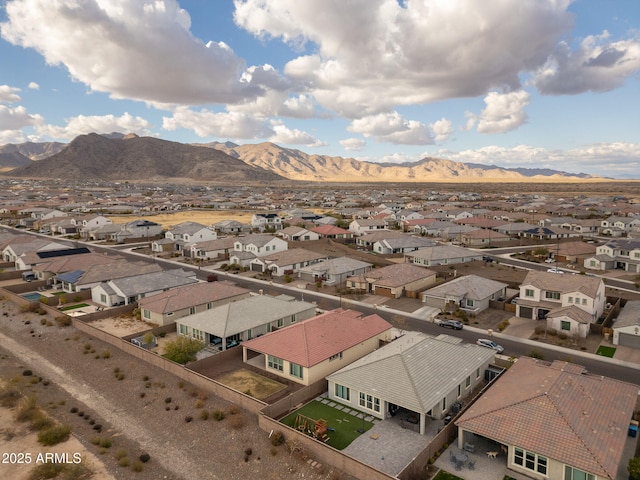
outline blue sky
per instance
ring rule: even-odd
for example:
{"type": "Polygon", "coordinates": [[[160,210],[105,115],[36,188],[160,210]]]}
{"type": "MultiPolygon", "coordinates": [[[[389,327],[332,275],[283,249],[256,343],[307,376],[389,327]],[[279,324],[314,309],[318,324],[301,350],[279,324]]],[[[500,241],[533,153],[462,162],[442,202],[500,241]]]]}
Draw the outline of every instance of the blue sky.
{"type": "Polygon", "coordinates": [[[640,11],[637,0],[491,0],[219,0],[0,0],[0,144],[34,141],[69,141],[84,133],[132,132],[190,144],[229,140],[242,144],[268,141],[314,154],[348,157],[377,162],[413,162],[428,156],[507,167],[547,168],[619,178],[640,178],[640,11]]]}

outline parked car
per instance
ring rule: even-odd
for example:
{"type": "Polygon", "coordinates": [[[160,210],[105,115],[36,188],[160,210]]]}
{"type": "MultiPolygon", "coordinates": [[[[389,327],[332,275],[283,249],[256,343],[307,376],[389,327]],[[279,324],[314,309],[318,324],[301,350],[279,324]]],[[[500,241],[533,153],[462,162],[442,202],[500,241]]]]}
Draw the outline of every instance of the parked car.
{"type": "Polygon", "coordinates": [[[495,261],[494,260],[492,257],[488,256],[483,256],[483,261],[490,263],[495,261]]]}
{"type": "Polygon", "coordinates": [[[487,339],[478,339],[475,344],[485,347],[490,348],[498,352],[499,353],[501,353],[505,350],[502,346],[497,344],[491,340],[487,339]]]}
{"type": "Polygon", "coordinates": [[[459,321],[455,320],[437,320],[436,322],[439,326],[447,328],[449,328],[457,330],[461,330],[463,327],[463,323],[459,321]]]}
{"type": "Polygon", "coordinates": [[[551,268],[547,269],[547,272],[552,273],[560,274],[564,274],[565,272],[559,269],[554,267],[555,268],[551,268]]]}
{"type": "Polygon", "coordinates": [[[550,257],[546,259],[545,258],[545,263],[554,263],[555,261],[556,260],[550,257]]]}

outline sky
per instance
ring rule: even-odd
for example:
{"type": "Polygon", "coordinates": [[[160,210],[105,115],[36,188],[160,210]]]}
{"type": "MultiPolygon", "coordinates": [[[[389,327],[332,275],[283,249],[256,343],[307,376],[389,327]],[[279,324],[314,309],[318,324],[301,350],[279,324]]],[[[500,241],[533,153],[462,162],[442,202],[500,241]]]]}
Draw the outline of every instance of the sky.
{"type": "Polygon", "coordinates": [[[545,168],[624,179],[640,179],[640,10],[638,0],[169,0],[0,0],[0,144],[50,141],[69,142],[80,134],[122,132],[186,143],[231,142],[242,144],[269,142],[311,154],[338,156],[376,162],[404,163],[432,157],[511,168],[545,168]]]}

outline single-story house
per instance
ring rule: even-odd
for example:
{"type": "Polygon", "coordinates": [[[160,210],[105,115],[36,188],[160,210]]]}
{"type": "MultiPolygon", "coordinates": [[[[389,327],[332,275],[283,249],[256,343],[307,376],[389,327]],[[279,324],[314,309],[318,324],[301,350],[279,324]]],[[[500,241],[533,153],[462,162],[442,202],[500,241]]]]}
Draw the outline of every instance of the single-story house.
{"type": "Polygon", "coordinates": [[[436,280],[436,272],[417,266],[405,263],[401,263],[371,270],[357,276],[347,278],[346,283],[347,287],[351,290],[355,290],[393,298],[399,298],[407,293],[409,296],[416,297],[417,293],[435,284],[436,280]]]}
{"type": "Polygon", "coordinates": [[[299,269],[299,277],[308,281],[316,282],[321,281],[328,285],[342,285],[348,277],[358,275],[369,271],[373,266],[373,264],[348,257],[339,257],[318,262],[299,269]]]}
{"type": "Polygon", "coordinates": [[[207,310],[229,302],[250,297],[250,291],[227,282],[217,282],[201,282],[178,287],[140,299],[138,303],[141,313],[141,317],[144,321],[160,325],[165,325],[175,322],[179,318],[207,310]]]}
{"type": "Polygon", "coordinates": [[[511,470],[530,478],[610,480],[617,479],[629,429],[629,424],[638,402],[639,386],[598,375],[591,375],[581,366],[558,360],[550,362],[523,356],[501,375],[454,423],[458,428],[458,448],[464,448],[465,444],[473,444],[479,436],[502,445],[507,455],[498,457],[511,470]]]}
{"type": "Polygon", "coordinates": [[[303,268],[328,258],[325,255],[301,248],[294,248],[294,249],[282,251],[265,257],[259,257],[251,260],[250,267],[251,271],[268,272],[275,276],[281,276],[298,272],[300,268],[303,268]]]}
{"type": "Polygon", "coordinates": [[[329,398],[335,401],[366,412],[380,419],[387,419],[402,409],[412,412],[419,417],[420,433],[424,435],[427,418],[440,419],[452,409],[455,403],[467,397],[479,383],[484,381],[485,371],[494,360],[496,351],[464,342],[459,338],[446,335],[432,337],[420,332],[406,332],[405,334],[379,349],[327,376],[329,398]]]}
{"type": "Polygon", "coordinates": [[[309,385],[322,380],[328,375],[373,351],[380,348],[381,344],[392,339],[392,325],[377,315],[367,315],[353,310],[336,309],[243,343],[243,361],[262,368],[271,373],[304,385],[309,385]]]}
{"type": "Polygon", "coordinates": [[[212,345],[216,345],[223,351],[240,343],[309,318],[315,316],[316,308],[314,304],[295,300],[291,297],[287,296],[274,297],[266,295],[253,295],[249,297],[231,302],[197,313],[180,318],[176,320],[176,328],[179,335],[188,336],[212,345]]]}
{"type": "Polygon", "coordinates": [[[422,302],[430,306],[444,310],[448,310],[453,311],[459,308],[468,312],[476,314],[486,310],[490,305],[490,301],[494,301],[505,297],[508,285],[503,283],[475,275],[469,275],[456,278],[448,282],[432,288],[422,293],[422,302]]]}
{"type": "Polygon", "coordinates": [[[640,301],[636,300],[629,300],[619,314],[617,319],[613,325],[613,345],[628,346],[626,347],[640,348],[640,301]]]}
{"type": "Polygon", "coordinates": [[[461,247],[450,245],[439,245],[437,246],[424,248],[404,255],[405,261],[420,266],[449,265],[463,263],[475,260],[482,260],[483,254],[478,252],[461,247]]]}

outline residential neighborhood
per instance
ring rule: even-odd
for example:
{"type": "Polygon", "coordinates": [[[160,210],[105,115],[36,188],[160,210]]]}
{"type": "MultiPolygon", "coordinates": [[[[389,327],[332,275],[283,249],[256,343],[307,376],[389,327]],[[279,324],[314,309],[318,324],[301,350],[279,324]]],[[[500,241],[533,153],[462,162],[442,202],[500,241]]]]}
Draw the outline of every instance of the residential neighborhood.
{"type": "Polygon", "coordinates": [[[299,191],[295,203],[279,193],[219,188],[193,194],[173,188],[170,201],[161,189],[143,194],[134,186],[94,194],[90,210],[82,189],[56,194],[52,185],[46,203],[17,194],[3,203],[0,238],[3,298],[68,320],[74,328],[108,338],[143,361],[174,372],[176,363],[166,355],[165,346],[180,341],[197,346],[197,352],[180,366],[184,381],[196,381],[215,395],[224,395],[260,417],[259,427],[268,433],[276,429],[304,445],[310,455],[356,478],[409,478],[407,470],[431,465],[470,480],[511,478],[618,479],[636,453],[635,427],[640,419],[639,387],[633,373],[621,379],[591,373],[581,362],[591,361],[640,366],[640,220],[640,202],[587,198],[566,199],[560,212],[553,196],[520,194],[473,195],[465,202],[451,192],[369,192],[365,203],[347,190],[325,198],[321,191],[299,191]],[[262,398],[255,388],[226,384],[221,372],[248,372],[256,381],[280,385],[262,398]],[[319,428],[307,428],[315,414],[304,411],[311,404],[342,413],[333,421],[327,409],[319,428]],[[352,415],[356,437],[345,446],[334,443],[352,415]],[[396,437],[407,450],[393,453],[386,439],[396,437]],[[168,209],[176,221],[169,223],[157,216],[168,209]],[[192,209],[196,202],[207,209],[192,209]]]}

